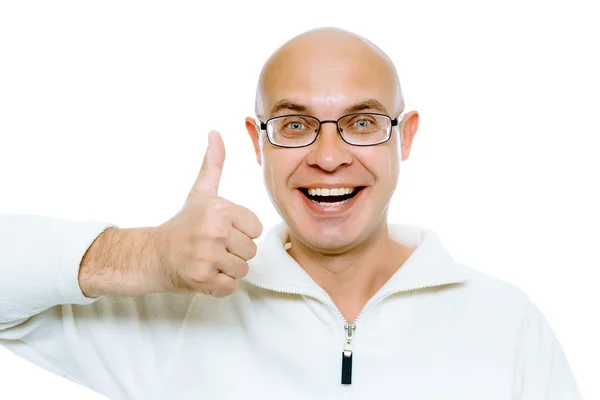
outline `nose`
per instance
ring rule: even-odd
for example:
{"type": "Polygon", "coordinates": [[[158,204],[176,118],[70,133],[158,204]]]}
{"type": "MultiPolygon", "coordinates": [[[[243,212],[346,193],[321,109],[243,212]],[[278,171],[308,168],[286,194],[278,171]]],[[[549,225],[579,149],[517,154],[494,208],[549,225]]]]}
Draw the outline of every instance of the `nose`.
{"type": "Polygon", "coordinates": [[[343,141],[337,130],[336,123],[322,123],[320,132],[315,142],[310,146],[311,150],[307,157],[307,161],[310,166],[316,166],[327,172],[332,172],[341,167],[351,164],[352,160],[352,155],[349,149],[350,145],[343,141]]]}

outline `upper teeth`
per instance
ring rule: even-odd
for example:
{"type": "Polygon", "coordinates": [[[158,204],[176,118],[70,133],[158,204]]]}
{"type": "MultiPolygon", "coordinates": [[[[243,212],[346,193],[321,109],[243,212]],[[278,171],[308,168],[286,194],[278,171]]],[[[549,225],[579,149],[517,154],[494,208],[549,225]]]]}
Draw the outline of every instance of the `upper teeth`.
{"type": "Polygon", "coordinates": [[[352,187],[343,187],[339,188],[309,188],[308,191],[309,195],[314,196],[336,196],[349,194],[353,192],[356,188],[352,187]]]}

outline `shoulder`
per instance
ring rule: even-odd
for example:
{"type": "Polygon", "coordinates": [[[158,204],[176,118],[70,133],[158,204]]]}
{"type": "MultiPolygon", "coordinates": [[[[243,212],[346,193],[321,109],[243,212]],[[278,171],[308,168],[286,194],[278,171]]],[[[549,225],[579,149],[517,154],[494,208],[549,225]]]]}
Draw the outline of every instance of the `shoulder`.
{"type": "Polygon", "coordinates": [[[483,312],[493,312],[497,315],[504,314],[522,318],[526,315],[532,304],[531,300],[525,291],[517,285],[501,278],[492,275],[474,267],[459,263],[455,263],[455,268],[467,274],[470,278],[461,284],[461,291],[472,306],[483,312]]]}

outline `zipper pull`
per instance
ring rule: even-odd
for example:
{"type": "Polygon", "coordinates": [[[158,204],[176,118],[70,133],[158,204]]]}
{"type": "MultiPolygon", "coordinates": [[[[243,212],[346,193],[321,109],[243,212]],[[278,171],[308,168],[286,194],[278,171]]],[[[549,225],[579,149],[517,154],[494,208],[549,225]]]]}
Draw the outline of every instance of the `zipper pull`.
{"type": "Polygon", "coordinates": [[[350,324],[346,323],[344,327],[346,336],[346,342],[344,346],[342,357],[342,369],[341,384],[351,384],[352,378],[352,358],[353,354],[352,347],[352,342],[356,325],[353,323],[350,324]]]}

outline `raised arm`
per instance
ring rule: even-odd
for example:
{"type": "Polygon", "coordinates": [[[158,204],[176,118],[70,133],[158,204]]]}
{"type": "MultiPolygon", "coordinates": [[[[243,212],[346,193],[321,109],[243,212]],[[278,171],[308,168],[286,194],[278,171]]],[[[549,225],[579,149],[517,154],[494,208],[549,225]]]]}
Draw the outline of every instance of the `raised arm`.
{"type": "Polygon", "coordinates": [[[107,393],[126,395],[137,389],[131,387],[123,394],[124,384],[113,382],[119,374],[109,368],[130,368],[149,379],[155,371],[141,372],[145,367],[128,365],[128,345],[147,346],[140,350],[148,360],[144,366],[154,365],[152,354],[168,350],[192,298],[189,294],[205,294],[223,298],[236,290],[236,280],[248,272],[247,260],[255,256],[256,248],[253,239],[261,235],[262,227],[257,217],[245,208],[218,197],[217,193],[225,152],[222,140],[218,134],[212,134],[203,165],[183,207],[173,218],[157,227],[122,229],[106,223],[90,222],[75,222],[30,215],[0,215],[0,343],[34,362],[98,390],[112,387],[107,393]],[[155,341],[149,344],[139,337],[145,333],[155,341]],[[120,344],[122,351],[115,350],[120,344]]]}
{"type": "Polygon", "coordinates": [[[262,231],[262,225],[254,213],[217,195],[218,188],[225,157],[225,147],[219,134],[213,132],[202,167],[181,211],[170,220],[156,228],[108,229],[95,240],[83,258],[79,278],[82,291],[88,297],[107,295],[137,295],[166,292],[175,293],[199,293],[222,297],[229,295],[236,289],[236,279],[245,276],[248,271],[247,261],[256,254],[256,246],[252,239],[258,238],[262,231]]]}

